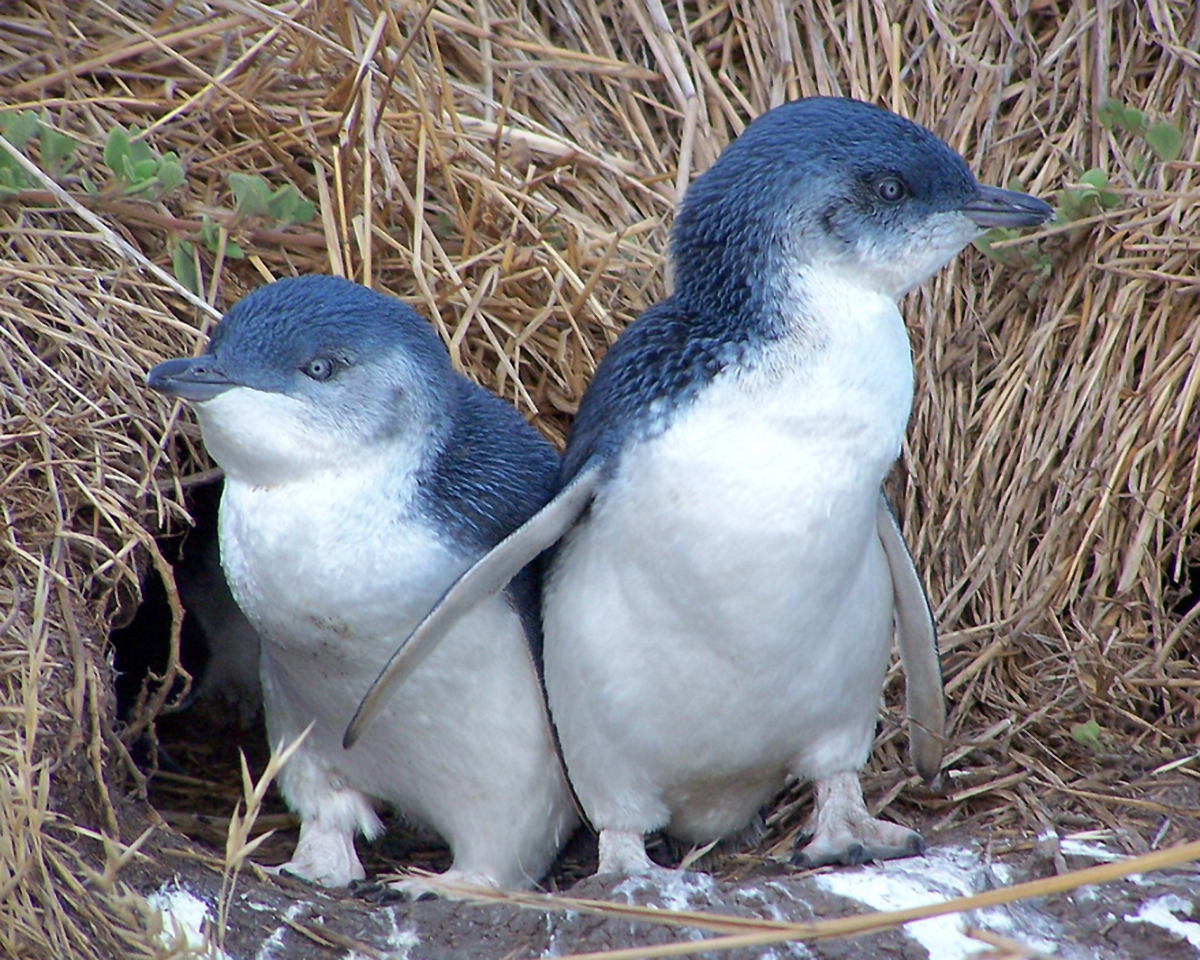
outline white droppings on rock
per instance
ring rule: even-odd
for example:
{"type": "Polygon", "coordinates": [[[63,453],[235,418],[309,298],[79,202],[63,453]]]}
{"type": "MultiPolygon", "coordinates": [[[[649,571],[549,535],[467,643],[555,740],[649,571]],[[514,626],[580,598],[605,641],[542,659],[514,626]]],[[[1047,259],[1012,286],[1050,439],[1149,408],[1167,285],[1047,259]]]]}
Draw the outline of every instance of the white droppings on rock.
{"type": "Polygon", "coordinates": [[[1127,921],[1131,923],[1145,923],[1157,926],[1181,940],[1185,940],[1197,949],[1200,957],[1200,922],[1182,919],[1179,914],[1189,917],[1193,916],[1196,905],[1175,894],[1168,894],[1142,904],[1137,914],[1127,916],[1127,921]]]}
{"type": "MultiPolygon", "coordinates": [[[[779,905],[766,896],[762,889],[751,887],[738,888],[737,897],[747,904],[755,903],[768,919],[783,922],[794,922],[794,918],[788,916],[780,909],[779,905]]],[[[791,941],[780,946],[787,950],[787,955],[794,960],[813,960],[813,955],[802,942],[791,941]]],[[[794,899],[790,891],[782,884],[768,883],[764,886],[771,887],[789,899],[794,899]]],[[[781,960],[775,948],[769,948],[762,956],[762,960],[781,960]]]]}
{"type": "MultiPolygon", "coordinates": [[[[256,952],[254,960],[273,960],[280,955],[275,952],[282,948],[284,935],[290,927],[285,923],[276,928],[260,946],[256,952]]],[[[293,920],[306,910],[307,905],[303,903],[294,903],[287,908],[284,915],[285,920],[293,920]]]]}
{"type": "Polygon", "coordinates": [[[407,960],[412,949],[420,944],[421,940],[415,929],[401,926],[398,921],[397,911],[393,910],[388,912],[392,925],[392,929],[386,940],[386,947],[396,960],[407,960]]]}
{"type": "Polygon", "coordinates": [[[146,898],[148,904],[162,915],[163,931],[159,941],[171,952],[189,951],[195,955],[216,960],[228,960],[228,956],[211,941],[207,929],[210,918],[210,908],[207,902],[182,886],[172,883],[164,885],[146,898]]]}
{"type": "MultiPolygon", "coordinates": [[[[663,909],[678,911],[691,911],[702,909],[714,899],[715,883],[711,876],[701,873],[664,868],[656,868],[645,874],[629,876],[614,888],[613,895],[624,897],[629,904],[637,905],[636,894],[643,891],[657,894],[661,900],[663,909]]],[[[685,927],[680,929],[689,940],[698,941],[705,939],[705,935],[701,930],[685,927]]]]}
{"type": "Polygon", "coordinates": [[[1089,859],[1099,863],[1113,862],[1122,859],[1123,855],[1106,846],[1102,843],[1087,839],[1079,839],[1068,837],[1061,840],[1061,851],[1064,856],[1077,857],[1089,859]]]}
{"type": "Polygon", "coordinates": [[[712,877],[703,873],[660,868],[646,874],[630,876],[614,889],[614,894],[625,897],[630,904],[636,903],[632,894],[645,890],[656,892],[661,899],[664,908],[679,911],[696,910],[698,905],[711,902],[715,892],[715,884],[712,877]]]}
{"type": "MultiPolygon", "coordinates": [[[[981,892],[996,886],[996,876],[977,849],[943,848],[930,851],[926,856],[892,861],[817,875],[814,881],[827,892],[857,901],[875,910],[886,911],[908,909],[981,892]]],[[[962,915],[952,914],[909,923],[901,929],[925,948],[931,960],[965,960],[980,953],[981,944],[962,933],[964,923],[962,915]]],[[[1057,930],[1049,918],[1039,918],[1035,925],[1022,915],[1020,924],[1008,909],[990,908],[971,912],[970,923],[1016,937],[1031,948],[1052,953],[1058,953],[1062,947],[1054,941],[1057,930]]]]}

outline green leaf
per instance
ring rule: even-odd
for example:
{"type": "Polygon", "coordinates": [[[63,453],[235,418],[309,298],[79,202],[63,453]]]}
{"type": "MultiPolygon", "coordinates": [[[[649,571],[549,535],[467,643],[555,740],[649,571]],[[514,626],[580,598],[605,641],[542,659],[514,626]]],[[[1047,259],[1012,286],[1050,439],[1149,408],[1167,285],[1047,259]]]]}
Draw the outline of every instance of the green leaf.
{"type": "Polygon", "coordinates": [[[1060,220],[1071,221],[1082,219],[1116,206],[1122,201],[1119,195],[1106,188],[1110,185],[1107,173],[1102,168],[1092,168],[1081,174],[1078,181],[1082,186],[1065,188],[1060,195],[1057,213],[1060,220]]]}
{"type": "Polygon", "coordinates": [[[297,224],[304,224],[312,220],[316,212],[316,208],[314,203],[306,199],[300,199],[293,212],[291,222],[297,224]]]}
{"type": "Polygon", "coordinates": [[[1073,725],[1071,729],[1071,738],[1082,746],[1093,752],[1099,752],[1103,745],[1103,729],[1094,718],[1086,722],[1073,725]]]}
{"type": "Polygon", "coordinates": [[[1066,188],[1061,192],[1056,210],[1057,219],[1066,222],[1082,219],[1095,211],[1094,207],[1098,193],[1093,189],[1066,188]]]}
{"type": "Polygon", "coordinates": [[[1161,121],[1152,124],[1147,128],[1144,135],[1146,143],[1158,159],[1164,161],[1172,161],[1178,159],[1182,152],[1183,138],[1181,130],[1169,122],[1161,121]]]}
{"type": "Polygon", "coordinates": [[[296,206],[301,199],[291,184],[285,184],[273,193],[268,202],[268,215],[273,219],[286,222],[290,220],[296,206]]]}
{"type": "Polygon", "coordinates": [[[106,143],[103,154],[104,161],[117,179],[126,179],[125,171],[130,159],[130,144],[128,136],[121,127],[117,126],[110,131],[106,143]]]}
{"type": "MultiPolygon", "coordinates": [[[[221,229],[219,225],[206,215],[202,219],[200,233],[201,242],[212,254],[218,254],[221,250],[221,229]]],[[[224,256],[228,259],[243,259],[245,255],[244,250],[237,244],[226,237],[224,249],[224,256]]]]}
{"type": "Polygon", "coordinates": [[[1111,97],[1103,102],[1097,111],[1097,118],[1104,127],[1111,130],[1123,125],[1124,107],[1120,101],[1111,97]]]}
{"type": "Polygon", "coordinates": [[[1119,100],[1115,98],[1109,98],[1097,109],[1097,118],[1103,126],[1111,130],[1122,130],[1139,135],[1145,133],[1147,126],[1147,118],[1145,112],[1132,107],[1127,107],[1119,100]]]}
{"type": "Polygon", "coordinates": [[[42,161],[47,170],[55,175],[62,173],[69,165],[77,146],[76,140],[57,131],[50,127],[43,125],[40,140],[42,161]]]}
{"type": "Polygon", "coordinates": [[[24,172],[11,163],[0,162],[0,193],[12,193],[24,188],[27,184],[24,172]]]}
{"type": "Polygon", "coordinates": [[[158,171],[159,163],[155,158],[145,158],[140,160],[131,160],[126,166],[126,173],[129,180],[134,184],[140,184],[154,179],[158,171]]]}
{"type": "Polygon", "coordinates": [[[172,255],[172,261],[174,273],[177,280],[193,293],[200,294],[200,279],[196,263],[194,245],[187,240],[180,240],[174,244],[172,255]]]}
{"type": "Polygon", "coordinates": [[[270,188],[265,179],[260,176],[230,173],[227,178],[235,199],[235,206],[238,213],[244,216],[269,216],[270,188]]]}
{"type": "Polygon", "coordinates": [[[310,220],[315,214],[315,205],[304,199],[297,189],[290,183],[281,187],[272,194],[269,206],[269,215],[274,219],[282,223],[304,223],[310,220]]]}
{"type": "Polygon", "coordinates": [[[1020,235],[1018,230],[1006,228],[992,228],[975,240],[973,245],[987,256],[1003,264],[1010,266],[1017,266],[1020,262],[1020,255],[1012,248],[995,249],[994,245],[1003,241],[1008,240],[1020,235]]]}
{"type": "Polygon", "coordinates": [[[129,145],[131,158],[135,164],[141,164],[147,161],[156,161],[158,157],[146,141],[138,137],[139,127],[131,127],[129,145]]]}
{"type": "Polygon", "coordinates": [[[215,252],[217,244],[219,243],[220,231],[220,226],[207,215],[202,216],[200,231],[200,239],[204,246],[211,251],[215,252]]]}
{"type": "Polygon", "coordinates": [[[0,117],[0,133],[15,147],[20,150],[39,132],[40,122],[36,114],[31,111],[21,111],[16,113],[6,114],[0,117]]]}
{"type": "Polygon", "coordinates": [[[160,162],[155,178],[159,190],[160,196],[178,188],[185,183],[186,177],[182,165],[171,154],[160,162]]]}

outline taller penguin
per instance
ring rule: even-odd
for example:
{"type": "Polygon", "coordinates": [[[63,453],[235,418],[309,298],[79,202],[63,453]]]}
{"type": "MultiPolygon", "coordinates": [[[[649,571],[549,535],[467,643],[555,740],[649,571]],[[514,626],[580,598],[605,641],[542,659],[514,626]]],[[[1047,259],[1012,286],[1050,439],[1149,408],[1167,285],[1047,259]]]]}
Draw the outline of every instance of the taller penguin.
{"type": "Polygon", "coordinates": [[[704,843],[739,832],[789,777],[815,782],[816,805],[798,861],[808,865],[904,856],[923,849],[917,833],[868,815],[857,774],[869,754],[893,631],[905,663],[916,766],[929,777],[937,772],[944,712],[933,629],[918,578],[881,494],[881,483],[898,455],[914,395],[909,341],[896,302],[989,227],[1037,226],[1053,214],[1042,200],[979,184],[959,155],[928,131],[888,111],[850,99],[814,98],[788,103],[760,116],[689,189],[673,227],[676,291],[632,323],[604,358],[581,404],[568,445],[555,500],[467,572],[384,671],[349,731],[352,740],[378,708],[389,685],[423,656],[450,621],[557,540],[544,592],[545,682],[569,777],[600,838],[600,873],[635,873],[650,869],[643,834],[661,829],[686,842],[704,843]]]}

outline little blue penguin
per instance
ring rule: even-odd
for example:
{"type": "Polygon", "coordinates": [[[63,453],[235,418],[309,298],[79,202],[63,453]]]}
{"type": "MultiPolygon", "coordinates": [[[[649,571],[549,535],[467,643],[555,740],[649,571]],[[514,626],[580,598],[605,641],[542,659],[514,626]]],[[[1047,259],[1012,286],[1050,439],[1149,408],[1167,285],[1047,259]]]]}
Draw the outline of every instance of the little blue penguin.
{"type": "Polygon", "coordinates": [[[643,835],[659,829],[688,844],[735,837],[789,778],[814,782],[815,806],[795,859],[801,864],[852,863],[919,853],[924,845],[916,832],[869,816],[857,774],[870,752],[893,634],[905,668],[913,754],[919,772],[934,777],[941,761],[944,707],[934,631],[924,591],[880,487],[899,453],[915,390],[909,343],[897,302],[988,228],[1034,226],[1053,216],[1050,206],[1031,196],[978,184],[962,158],[929,131],[884,109],[847,98],[810,98],[783,104],[756,119],[689,188],[672,227],[675,292],[643,313],[608,350],[586,392],[570,434],[555,498],[467,573],[400,648],[360,707],[347,739],[362,734],[397,682],[434,649],[447,626],[553,544],[544,584],[544,679],[569,778],[600,839],[599,872],[627,874],[651,870],[643,835]]]}
{"type": "Polygon", "coordinates": [[[278,777],[282,795],[301,820],[300,840],[284,871],[324,885],[340,887],[365,876],[353,844],[356,832],[372,838],[382,829],[375,808],[380,801],[443,836],[453,852],[452,880],[509,888],[529,887],[542,877],[578,821],[571,795],[559,765],[532,652],[540,646],[539,583],[530,570],[519,572],[504,590],[473,606],[382,713],[379,723],[351,750],[340,742],[362,693],[395,648],[463,572],[544,505],[553,493],[559,456],[513,409],[452,370],[447,352],[430,325],[400,301],[336,277],[308,276],[272,282],[243,298],[220,320],[202,356],[161,362],[148,373],[148,386],[194,407],[208,451],[226,474],[219,515],[220,558],[234,597],[262,640],[260,666],[266,723],[273,752],[313,727],[278,777]]]}

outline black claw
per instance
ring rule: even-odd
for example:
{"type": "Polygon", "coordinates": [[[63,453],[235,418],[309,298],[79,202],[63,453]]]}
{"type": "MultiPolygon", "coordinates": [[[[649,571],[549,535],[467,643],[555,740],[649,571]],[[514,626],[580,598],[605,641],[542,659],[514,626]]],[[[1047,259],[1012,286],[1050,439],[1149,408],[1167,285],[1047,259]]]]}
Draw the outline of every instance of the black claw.
{"type": "Polygon", "coordinates": [[[855,842],[838,852],[814,858],[798,845],[790,860],[793,865],[803,869],[813,869],[818,867],[836,864],[848,866],[857,866],[876,861],[924,854],[927,846],[920,835],[913,833],[905,842],[903,846],[879,848],[869,846],[861,842],[855,842]]]}
{"type": "Polygon", "coordinates": [[[350,889],[353,894],[361,899],[376,905],[388,905],[403,902],[406,898],[404,893],[378,881],[359,880],[351,882],[350,889]]]}
{"type": "Polygon", "coordinates": [[[425,891],[418,894],[413,894],[379,881],[369,880],[355,880],[350,883],[349,890],[353,895],[370,903],[381,906],[394,905],[399,903],[418,902],[438,899],[438,895],[431,891],[425,891]]]}

